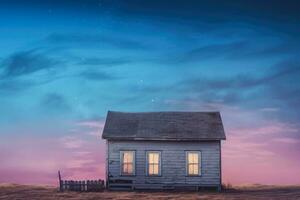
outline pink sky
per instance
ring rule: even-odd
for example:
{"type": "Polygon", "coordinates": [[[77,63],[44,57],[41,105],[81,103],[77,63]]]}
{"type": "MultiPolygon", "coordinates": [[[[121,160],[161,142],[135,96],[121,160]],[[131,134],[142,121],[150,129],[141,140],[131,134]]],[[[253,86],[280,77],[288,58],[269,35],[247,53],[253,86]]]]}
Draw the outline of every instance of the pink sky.
{"type": "MultiPolygon", "coordinates": [[[[4,182],[28,184],[49,184],[53,185],[57,184],[57,171],[61,170],[63,178],[68,179],[95,179],[104,178],[105,170],[104,158],[105,154],[105,143],[101,138],[102,129],[104,124],[104,120],[88,121],[74,122],[66,134],[52,136],[48,134],[42,136],[37,134],[29,134],[23,135],[16,133],[11,133],[0,141],[0,182],[4,182]]],[[[256,183],[265,184],[300,184],[300,168],[299,149],[300,141],[286,136],[299,131],[294,125],[281,122],[269,121],[265,121],[259,125],[251,127],[243,127],[241,123],[235,126],[227,122],[226,117],[236,112],[232,108],[224,113],[223,118],[227,140],[222,142],[222,156],[223,182],[234,184],[252,184],[256,183]]],[[[250,112],[243,115],[252,115],[250,112]]]]}

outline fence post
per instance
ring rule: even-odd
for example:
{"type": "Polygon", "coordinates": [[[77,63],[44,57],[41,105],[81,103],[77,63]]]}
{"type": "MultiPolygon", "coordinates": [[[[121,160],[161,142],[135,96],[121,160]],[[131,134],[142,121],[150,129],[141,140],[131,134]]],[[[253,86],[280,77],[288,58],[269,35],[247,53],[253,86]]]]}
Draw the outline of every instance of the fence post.
{"type": "Polygon", "coordinates": [[[60,188],[59,189],[61,193],[63,190],[63,183],[62,183],[60,171],[58,171],[59,185],[60,188]]]}
{"type": "Polygon", "coordinates": [[[72,179],[70,182],[70,190],[73,191],[74,191],[74,181],[72,179]]]}
{"type": "Polygon", "coordinates": [[[98,184],[97,185],[97,190],[100,191],[101,189],[101,180],[97,180],[98,184]]]}
{"type": "Polygon", "coordinates": [[[102,191],[104,188],[104,180],[100,180],[102,179],[98,180],[100,181],[101,187],[100,185],[102,191]]]}

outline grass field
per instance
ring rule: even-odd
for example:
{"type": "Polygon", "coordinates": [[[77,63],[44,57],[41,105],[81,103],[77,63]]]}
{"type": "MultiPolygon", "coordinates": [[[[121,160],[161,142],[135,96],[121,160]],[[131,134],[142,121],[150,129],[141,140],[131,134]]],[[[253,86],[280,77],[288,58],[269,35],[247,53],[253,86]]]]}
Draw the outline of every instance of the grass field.
{"type": "Polygon", "coordinates": [[[300,199],[300,186],[265,186],[261,185],[245,186],[235,187],[232,189],[221,193],[211,192],[166,192],[111,192],[107,191],[98,193],[88,192],[89,193],[69,192],[58,192],[57,188],[49,186],[33,186],[9,184],[0,184],[0,199],[19,200],[60,200],[69,199],[76,200],[83,199],[87,200],[106,199],[143,199],[147,200],[152,199],[160,200],[165,199],[177,199],[181,200],[196,199],[210,199],[214,200],[231,199],[237,199],[241,200],[248,199],[282,199],[286,200],[291,199],[300,199]]]}

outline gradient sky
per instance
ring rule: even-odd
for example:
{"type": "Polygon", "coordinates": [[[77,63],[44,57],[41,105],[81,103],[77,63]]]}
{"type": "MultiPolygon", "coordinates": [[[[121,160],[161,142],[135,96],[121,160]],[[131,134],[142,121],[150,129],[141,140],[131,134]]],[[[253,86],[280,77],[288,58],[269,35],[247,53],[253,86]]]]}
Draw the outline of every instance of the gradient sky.
{"type": "Polygon", "coordinates": [[[105,142],[100,138],[107,110],[136,112],[143,111],[221,111],[228,140],[223,143],[223,182],[235,184],[257,183],[266,184],[300,184],[300,5],[299,1],[215,1],[177,1],[157,0],[141,1],[135,0],[113,1],[1,1],[0,10],[0,182],[57,184],[57,170],[61,169],[63,178],[89,179],[104,178],[104,168],[105,142]]]}

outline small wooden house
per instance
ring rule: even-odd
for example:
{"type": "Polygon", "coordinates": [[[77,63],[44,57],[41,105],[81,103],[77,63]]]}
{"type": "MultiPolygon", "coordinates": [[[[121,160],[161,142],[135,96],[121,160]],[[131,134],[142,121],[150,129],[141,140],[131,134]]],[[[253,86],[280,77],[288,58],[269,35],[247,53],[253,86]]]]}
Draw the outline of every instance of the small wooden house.
{"type": "Polygon", "coordinates": [[[107,115],[106,121],[102,137],[107,140],[107,164],[106,162],[107,185],[108,189],[112,190],[133,189],[177,189],[198,190],[207,187],[221,189],[221,140],[225,140],[225,135],[222,122],[221,117],[219,112],[156,112],[134,113],[113,112],[109,111],[107,115]]]}

